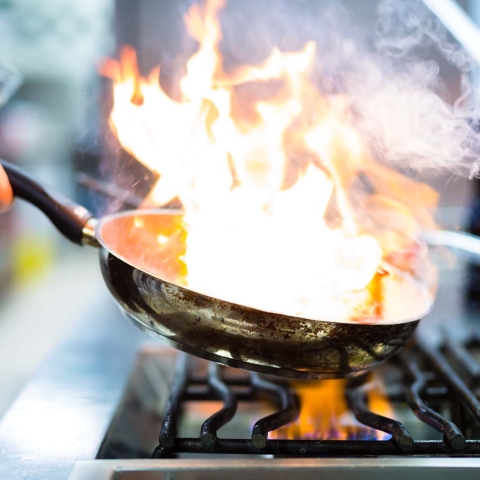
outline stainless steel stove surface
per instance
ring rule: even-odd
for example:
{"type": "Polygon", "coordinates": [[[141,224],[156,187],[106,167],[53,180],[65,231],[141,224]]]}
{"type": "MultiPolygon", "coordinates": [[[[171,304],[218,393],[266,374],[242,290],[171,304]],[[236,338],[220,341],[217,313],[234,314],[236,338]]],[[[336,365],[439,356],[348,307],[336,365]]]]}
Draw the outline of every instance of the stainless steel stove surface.
{"type": "Polygon", "coordinates": [[[321,459],[277,459],[273,461],[268,459],[220,460],[213,462],[206,460],[149,460],[80,462],[74,468],[70,480],[201,480],[223,480],[227,479],[244,480],[288,480],[295,478],[306,480],[342,480],[346,479],[367,480],[386,478],[393,480],[418,479],[424,480],[455,479],[469,480],[478,479],[480,465],[478,459],[468,458],[463,460],[461,474],[458,469],[458,462],[450,458],[412,458],[407,461],[400,458],[358,458],[347,461],[340,458],[325,458],[321,459]]]}

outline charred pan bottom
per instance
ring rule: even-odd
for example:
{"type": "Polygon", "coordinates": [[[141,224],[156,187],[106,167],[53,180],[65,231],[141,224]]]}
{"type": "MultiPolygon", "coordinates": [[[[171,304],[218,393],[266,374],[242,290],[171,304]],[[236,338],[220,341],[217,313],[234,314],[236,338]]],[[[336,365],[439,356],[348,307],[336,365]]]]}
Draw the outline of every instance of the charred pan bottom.
{"type": "Polygon", "coordinates": [[[140,327],[179,349],[194,355],[228,365],[258,372],[294,378],[316,379],[323,378],[338,378],[356,375],[381,363],[399,351],[412,336],[418,324],[418,320],[400,324],[370,325],[316,321],[269,313],[241,306],[193,292],[155,277],[132,267],[102,248],[100,252],[101,269],[108,287],[120,306],[140,327]]]}

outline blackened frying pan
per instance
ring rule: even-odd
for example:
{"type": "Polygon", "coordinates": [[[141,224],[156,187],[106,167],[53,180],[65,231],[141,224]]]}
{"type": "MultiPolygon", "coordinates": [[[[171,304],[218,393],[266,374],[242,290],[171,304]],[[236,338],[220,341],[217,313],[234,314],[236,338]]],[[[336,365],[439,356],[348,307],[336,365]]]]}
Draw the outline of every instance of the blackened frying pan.
{"type": "Polygon", "coordinates": [[[88,244],[99,248],[101,270],[107,286],[121,309],[143,329],[178,349],[203,358],[236,367],[286,377],[311,379],[344,377],[358,374],[384,361],[396,353],[413,335],[419,320],[413,320],[392,324],[359,324],[312,320],[263,311],[208,296],[191,290],[181,285],[182,268],[177,259],[184,249],[185,232],[182,226],[182,212],[172,210],[134,211],[107,216],[99,221],[83,207],[60,196],[33,179],[17,167],[1,161],[7,173],[15,195],[35,205],[46,214],[61,233],[70,240],[80,245],[88,244]],[[158,243],[159,234],[163,240],[163,246],[158,243]]]}

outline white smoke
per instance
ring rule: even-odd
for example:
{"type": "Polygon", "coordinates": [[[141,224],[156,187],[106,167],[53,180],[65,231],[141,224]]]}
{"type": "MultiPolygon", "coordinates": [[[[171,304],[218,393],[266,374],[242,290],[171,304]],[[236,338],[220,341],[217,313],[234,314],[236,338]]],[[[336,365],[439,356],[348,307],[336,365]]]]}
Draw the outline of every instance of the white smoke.
{"type": "Polygon", "coordinates": [[[349,5],[354,7],[357,14],[373,1],[351,0],[343,6],[340,2],[299,0],[295,2],[276,0],[243,0],[239,2],[230,1],[221,15],[223,34],[221,46],[228,63],[260,63],[276,44],[281,50],[297,50],[309,39],[317,43],[317,58],[314,75],[319,88],[326,94],[346,93],[356,117],[356,125],[371,148],[377,160],[397,168],[410,169],[428,175],[447,171],[458,175],[473,176],[479,170],[480,137],[476,130],[480,112],[477,106],[480,92],[472,84],[472,70],[477,66],[472,58],[421,0],[382,0],[377,3],[375,29],[349,16],[349,5]],[[445,85],[440,70],[446,66],[463,77],[458,99],[452,98],[451,85],[445,85]]]}
{"type": "Polygon", "coordinates": [[[466,72],[472,69],[475,65],[473,58],[463,47],[453,40],[441,22],[425,5],[422,0],[382,0],[377,8],[376,37],[376,48],[385,54],[397,57],[404,57],[410,54],[420,47],[434,46],[448,62],[454,65],[460,70],[466,72]]]}
{"type": "Polygon", "coordinates": [[[378,16],[374,51],[369,56],[356,51],[358,61],[353,75],[346,76],[345,81],[352,107],[358,115],[358,127],[369,142],[378,160],[403,168],[408,168],[427,173],[447,170],[456,174],[473,176],[479,169],[480,137],[474,128],[478,114],[475,105],[478,94],[470,83],[469,73],[475,65],[470,56],[449,34],[439,21],[420,0],[383,0],[378,7],[378,16]],[[451,105],[439,95],[444,87],[440,80],[438,63],[431,59],[425,61],[425,53],[434,50],[440,61],[447,62],[462,72],[462,93],[458,100],[451,105]]]}
{"type": "MultiPolygon", "coordinates": [[[[457,174],[474,174],[478,169],[478,158],[480,150],[480,139],[478,134],[472,127],[467,112],[446,103],[432,88],[435,81],[437,68],[435,64],[419,63],[411,65],[409,70],[402,74],[388,75],[365,75],[362,84],[353,81],[348,84],[349,94],[353,107],[358,114],[358,127],[370,144],[379,160],[401,167],[413,168],[418,171],[442,171],[447,170],[457,174]]],[[[368,65],[363,68],[375,70],[375,65],[368,65]]]]}

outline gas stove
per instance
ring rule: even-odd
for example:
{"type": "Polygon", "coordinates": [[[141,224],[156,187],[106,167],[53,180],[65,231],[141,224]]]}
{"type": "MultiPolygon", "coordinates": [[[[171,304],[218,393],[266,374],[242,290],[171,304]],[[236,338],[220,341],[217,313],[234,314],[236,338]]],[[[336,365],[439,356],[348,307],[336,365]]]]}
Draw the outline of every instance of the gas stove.
{"type": "Polygon", "coordinates": [[[277,457],[374,456],[411,456],[418,455],[447,456],[480,454],[480,405],[473,386],[480,366],[473,356],[480,353],[480,332],[471,334],[471,340],[464,344],[449,340],[443,349],[431,348],[419,340],[395,359],[378,370],[373,379],[358,376],[346,382],[336,381],[295,382],[295,385],[274,377],[265,377],[194,358],[185,354],[150,346],[141,349],[123,401],[98,457],[103,459],[148,458],[189,458],[191,454],[217,458],[221,455],[240,455],[277,457]],[[375,412],[383,406],[369,397],[377,382],[381,382],[388,405],[388,416],[375,412]],[[456,363],[465,374],[464,379],[452,368],[456,363]],[[345,401],[345,412],[337,409],[345,401]],[[325,418],[336,413],[338,418],[325,418]]]}
{"type": "Polygon", "coordinates": [[[434,311],[421,322],[416,339],[397,356],[367,376],[344,380],[290,382],[278,377],[267,377],[201,360],[146,340],[145,335],[123,319],[111,304],[92,305],[92,315],[76,328],[71,335],[26,387],[0,424],[0,479],[40,478],[80,480],[110,478],[235,478],[286,478],[294,474],[301,478],[378,478],[385,476],[421,478],[477,478],[480,465],[480,405],[478,397],[480,385],[480,327],[477,314],[464,308],[464,265],[458,264],[456,269],[441,269],[440,287],[434,311]]]}
{"type": "Polygon", "coordinates": [[[141,347],[124,395],[95,461],[76,463],[70,480],[120,478],[224,478],[227,474],[235,478],[286,478],[293,474],[303,478],[339,478],[375,478],[379,475],[409,475],[415,478],[454,478],[460,467],[462,478],[476,478],[480,464],[480,404],[477,397],[480,345],[480,330],[471,324],[467,335],[469,339],[463,342],[451,336],[437,347],[419,337],[409,348],[371,375],[340,381],[290,382],[222,366],[154,345],[141,347]],[[321,418],[307,418],[308,426],[302,425],[303,409],[311,410],[312,398],[308,399],[305,390],[314,396],[315,414],[327,416],[336,411],[335,406],[344,402],[346,410],[335,418],[327,418],[327,429],[321,418]],[[389,410],[389,417],[376,412],[382,405],[372,401],[372,392],[379,383],[382,387],[389,410]]]}

